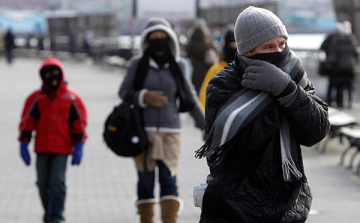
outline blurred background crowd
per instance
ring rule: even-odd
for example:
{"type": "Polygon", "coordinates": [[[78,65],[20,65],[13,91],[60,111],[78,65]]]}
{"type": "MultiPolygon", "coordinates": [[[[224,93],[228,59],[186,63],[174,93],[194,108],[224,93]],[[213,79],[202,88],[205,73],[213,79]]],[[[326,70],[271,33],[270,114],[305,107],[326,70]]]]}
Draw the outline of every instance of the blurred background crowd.
{"type": "Polygon", "coordinates": [[[308,73],[318,73],[318,63],[326,57],[325,50],[320,50],[321,45],[328,35],[336,31],[338,22],[349,24],[342,30],[358,42],[360,35],[360,27],[356,25],[360,22],[359,1],[347,0],[305,0],[301,1],[279,0],[175,0],[171,1],[157,0],[148,1],[144,0],[22,0],[14,1],[0,0],[0,52],[10,65],[15,57],[45,58],[49,56],[54,56],[61,60],[88,61],[92,63],[123,67],[132,56],[139,53],[140,41],[140,33],[147,18],[156,16],[165,18],[171,22],[180,42],[182,56],[188,58],[190,73],[203,73],[199,80],[192,79],[198,92],[206,71],[216,59],[201,68],[197,64],[186,46],[190,45],[194,30],[200,26],[205,35],[207,45],[212,48],[220,60],[224,41],[224,36],[228,25],[233,24],[240,12],[249,5],[253,5],[271,10],[282,19],[290,35],[288,42],[289,47],[301,57],[308,73]]]}
{"type": "MultiPolygon", "coordinates": [[[[21,49],[29,49],[43,51],[37,55],[47,56],[48,51],[63,52],[62,56],[78,53],[84,53],[94,58],[97,62],[101,61],[107,56],[118,56],[126,60],[138,52],[141,29],[147,18],[154,16],[164,17],[171,22],[183,47],[187,44],[189,37],[189,28],[193,25],[195,18],[204,18],[211,32],[215,46],[219,49],[219,44],[222,40],[223,29],[226,25],[235,21],[238,13],[250,4],[268,9],[279,15],[291,34],[317,34],[317,42],[313,43],[303,41],[297,42],[294,38],[292,45],[301,48],[318,47],[320,39],[334,28],[337,20],[347,20],[353,23],[356,17],[356,13],[350,4],[355,1],[309,0],[298,1],[282,0],[213,0],[157,1],[135,0],[21,0],[14,1],[0,0],[0,29],[3,37],[10,29],[15,37],[14,43],[19,54],[33,56],[34,52],[25,54],[21,49]]],[[[360,30],[354,29],[354,33],[360,33],[360,30]]],[[[80,57],[85,55],[78,54],[75,56],[80,57]]]]}

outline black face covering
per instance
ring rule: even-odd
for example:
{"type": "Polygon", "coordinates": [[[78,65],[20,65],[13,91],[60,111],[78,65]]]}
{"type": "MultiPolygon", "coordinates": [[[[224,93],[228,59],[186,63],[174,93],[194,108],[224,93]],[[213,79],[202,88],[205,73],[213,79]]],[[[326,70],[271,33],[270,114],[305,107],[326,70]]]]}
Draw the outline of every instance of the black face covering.
{"type": "Polygon", "coordinates": [[[277,66],[283,59],[285,59],[288,54],[289,50],[289,49],[286,43],[286,45],[282,52],[264,53],[262,53],[256,54],[252,56],[248,57],[251,59],[256,59],[266,61],[277,66]]]}
{"type": "Polygon", "coordinates": [[[44,82],[51,90],[57,90],[59,87],[61,82],[62,76],[61,70],[56,66],[47,66],[41,70],[41,76],[44,82]],[[54,86],[53,81],[56,80],[56,84],[54,86]]]}
{"type": "Polygon", "coordinates": [[[163,54],[159,55],[154,52],[150,50],[149,54],[152,59],[158,64],[159,68],[163,68],[164,66],[167,62],[169,58],[170,54],[170,50],[166,50],[163,54]]]}
{"type": "Polygon", "coordinates": [[[168,48],[168,38],[157,38],[149,40],[149,45],[150,49],[154,52],[165,52],[168,48]]]}

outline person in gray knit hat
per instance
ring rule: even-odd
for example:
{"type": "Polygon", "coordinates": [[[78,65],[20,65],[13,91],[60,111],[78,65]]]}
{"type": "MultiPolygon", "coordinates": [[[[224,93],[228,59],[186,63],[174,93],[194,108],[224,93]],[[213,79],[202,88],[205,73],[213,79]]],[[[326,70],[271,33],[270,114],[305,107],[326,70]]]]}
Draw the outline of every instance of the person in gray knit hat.
{"type": "Polygon", "coordinates": [[[288,40],[288,34],[285,27],[280,20],[275,14],[268,10],[262,8],[258,8],[250,6],[246,9],[239,15],[235,24],[234,33],[235,31],[235,38],[237,45],[237,50],[239,55],[243,55],[248,52],[254,49],[261,44],[270,39],[281,36],[288,40]]]}
{"type": "Polygon", "coordinates": [[[234,61],[227,66],[211,79],[207,88],[205,111],[205,132],[207,139],[204,145],[196,151],[196,158],[206,157],[210,172],[207,185],[201,205],[201,223],[271,223],[301,223],[306,221],[309,213],[312,199],[311,193],[304,170],[300,145],[309,147],[321,141],[328,133],[330,126],[328,118],[328,106],[314,94],[315,90],[313,85],[308,78],[300,59],[291,51],[287,45],[288,34],[285,27],[277,16],[268,10],[250,6],[240,13],[236,21],[234,30],[237,47],[237,54],[234,61]]]}

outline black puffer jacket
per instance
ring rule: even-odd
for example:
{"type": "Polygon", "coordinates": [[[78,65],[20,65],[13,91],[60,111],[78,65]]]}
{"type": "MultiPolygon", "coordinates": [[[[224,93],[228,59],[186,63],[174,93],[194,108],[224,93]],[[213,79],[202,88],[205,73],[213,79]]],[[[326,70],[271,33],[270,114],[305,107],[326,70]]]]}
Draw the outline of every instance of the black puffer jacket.
{"type": "MultiPolygon", "coordinates": [[[[200,223],[223,223],[227,222],[246,223],[273,223],[305,222],[310,208],[312,198],[304,171],[300,145],[311,146],[323,139],[326,135],[330,126],[327,111],[327,105],[314,95],[314,89],[310,81],[305,88],[298,86],[295,101],[288,107],[280,106],[276,100],[235,136],[231,142],[227,144],[230,148],[220,166],[213,161],[208,159],[208,163],[213,179],[209,183],[204,196],[200,223]],[[282,116],[286,116],[289,122],[290,130],[291,155],[298,169],[303,175],[302,179],[291,182],[285,182],[282,173],[279,129],[282,116]]],[[[241,82],[244,69],[237,60],[219,73],[211,80],[207,89],[206,112],[206,132],[209,133],[219,109],[232,94],[242,89],[241,82]]]]}

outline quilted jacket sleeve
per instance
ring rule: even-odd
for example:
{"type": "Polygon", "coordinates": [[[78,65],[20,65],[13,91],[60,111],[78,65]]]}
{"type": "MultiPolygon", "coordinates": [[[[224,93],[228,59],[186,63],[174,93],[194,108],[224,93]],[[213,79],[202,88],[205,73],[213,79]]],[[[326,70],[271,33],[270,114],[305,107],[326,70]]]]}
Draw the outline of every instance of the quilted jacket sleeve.
{"type": "Polygon", "coordinates": [[[310,89],[305,90],[301,87],[297,87],[296,97],[293,103],[289,106],[285,108],[289,120],[291,131],[295,136],[299,144],[309,147],[317,143],[323,139],[327,134],[330,128],[330,123],[328,117],[328,105],[315,95],[313,94],[314,90],[313,86],[311,84],[307,87],[310,89]]]}

